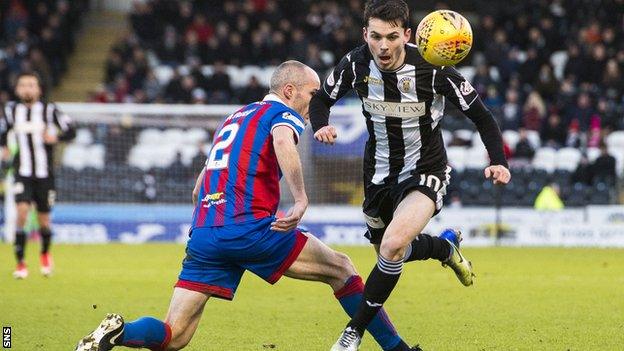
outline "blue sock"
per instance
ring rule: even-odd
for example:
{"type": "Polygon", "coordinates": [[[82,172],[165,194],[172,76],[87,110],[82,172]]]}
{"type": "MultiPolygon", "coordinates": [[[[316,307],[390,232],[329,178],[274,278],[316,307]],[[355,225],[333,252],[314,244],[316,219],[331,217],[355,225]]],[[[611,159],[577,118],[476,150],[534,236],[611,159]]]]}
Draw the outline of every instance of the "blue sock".
{"type": "Polygon", "coordinates": [[[151,317],[143,317],[135,321],[131,322],[125,324],[123,335],[118,345],[134,348],[147,348],[153,350],[159,350],[164,349],[169,342],[171,337],[171,330],[169,325],[161,321],[151,317]]]}
{"type": "MultiPolygon", "coordinates": [[[[397,332],[390,320],[384,309],[381,309],[366,328],[383,350],[392,350],[399,349],[403,346],[407,347],[397,332]]],[[[343,308],[351,318],[355,314],[362,300],[364,285],[361,276],[355,275],[348,280],[343,288],[335,292],[336,297],[343,308]]]]}

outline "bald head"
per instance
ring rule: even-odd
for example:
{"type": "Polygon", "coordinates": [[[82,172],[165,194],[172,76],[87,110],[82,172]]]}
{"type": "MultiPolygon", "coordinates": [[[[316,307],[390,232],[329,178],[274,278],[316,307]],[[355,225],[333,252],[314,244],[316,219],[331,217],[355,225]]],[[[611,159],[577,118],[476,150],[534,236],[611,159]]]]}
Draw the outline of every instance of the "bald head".
{"type": "Polygon", "coordinates": [[[298,87],[310,81],[319,80],[318,75],[308,66],[296,60],[289,60],[279,65],[271,76],[270,87],[270,92],[280,92],[285,85],[290,84],[298,87]]]}
{"type": "Polygon", "coordinates": [[[307,121],[309,113],[309,104],[312,97],[320,87],[320,81],[316,72],[306,65],[298,61],[290,60],[279,65],[276,69],[271,78],[270,85],[270,92],[278,96],[286,105],[290,107],[302,116],[307,121]]]}

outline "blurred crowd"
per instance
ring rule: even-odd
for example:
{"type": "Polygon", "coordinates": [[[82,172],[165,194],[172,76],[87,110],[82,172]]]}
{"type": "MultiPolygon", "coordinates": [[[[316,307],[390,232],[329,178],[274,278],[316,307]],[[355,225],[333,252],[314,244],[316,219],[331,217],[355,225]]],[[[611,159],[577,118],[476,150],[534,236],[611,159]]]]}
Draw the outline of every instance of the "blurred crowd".
{"type": "MultiPolygon", "coordinates": [[[[220,2],[151,0],[135,2],[129,18],[132,30],[111,50],[106,67],[105,87],[92,98],[96,101],[110,102],[225,103],[246,103],[261,97],[266,90],[253,76],[246,87],[234,88],[225,66],[274,65],[288,58],[300,59],[323,75],[348,51],[362,42],[361,37],[363,0],[326,1],[230,0],[220,2]],[[165,64],[174,68],[173,77],[164,84],[157,79],[153,67],[165,64]],[[209,75],[201,69],[205,64],[214,67],[209,75]],[[175,68],[189,67],[183,71],[175,68]]],[[[502,128],[516,130],[521,127],[539,132],[545,146],[599,146],[602,135],[612,130],[624,128],[624,21],[622,0],[599,1],[575,0],[558,1],[532,0],[500,3],[474,1],[453,9],[463,11],[473,25],[475,40],[472,54],[461,66],[473,67],[472,83],[498,119],[502,128]]],[[[413,16],[412,29],[423,15],[434,7],[425,7],[422,2],[409,1],[413,16]]],[[[436,3],[435,8],[449,8],[445,3],[436,3]]]]}
{"type": "Polygon", "coordinates": [[[88,8],[89,0],[1,0],[0,5],[0,102],[5,102],[13,97],[14,78],[22,71],[35,71],[40,75],[44,88],[48,89],[57,85],[61,76],[67,69],[67,59],[74,49],[74,35],[80,24],[80,17],[88,8]]]}

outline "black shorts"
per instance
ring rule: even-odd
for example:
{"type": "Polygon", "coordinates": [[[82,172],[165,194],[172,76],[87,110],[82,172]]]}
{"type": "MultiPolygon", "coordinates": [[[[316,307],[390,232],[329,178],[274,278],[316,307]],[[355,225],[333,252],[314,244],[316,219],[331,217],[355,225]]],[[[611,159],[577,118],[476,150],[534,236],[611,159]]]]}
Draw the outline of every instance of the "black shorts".
{"type": "Polygon", "coordinates": [[[443,196],[446,195],[446,188],[450,181],[450,174],[451,168],[447,167],[444,171],[425,173],[415,173],[410,177],[395,185],[378,185],[370,183],[365,186],[365,198],[363,206],[363,210],[367,225],[367,231],[365,235],[372,244],[380,244],[387,226],[393,218],[393,214],[396,208],[403,199],[410,193],[416,189],[431,199],[435,204],[435,211],[433,216],[437,215],[441,210],[443,201],[443,196]]]}
{"type": "Polygon", "coordinates": [[[42,178],[22,177],[17,175],[14,183],[15,203],[24,202],[29,202],[27,203],[35,202],[36,206],[38,212],[46,213],[50,212],[55,201],[56,195],[54,180],[52,177],[42,178]]]}

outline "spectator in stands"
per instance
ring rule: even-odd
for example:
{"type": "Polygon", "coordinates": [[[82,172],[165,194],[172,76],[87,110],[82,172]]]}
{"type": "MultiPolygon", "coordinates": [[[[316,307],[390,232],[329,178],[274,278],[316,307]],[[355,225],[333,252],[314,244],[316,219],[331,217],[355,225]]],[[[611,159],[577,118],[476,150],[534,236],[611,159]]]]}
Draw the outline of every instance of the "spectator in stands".
{"type": "Polygon", "coordinates": [[[591,103],[591,99],[588,92],[581,92],[577,97],[575,105],[569,107],[566,114],[566,118],[567,124],[574,120],[578,121],[578,127],[581,132],[587,132],[589,129],[591,117],[593,116],[595,112],[591,103]]]}
{"type": "Polygon", "coordinates": [[[537,91],[532,91],[528,96],[525,103],[523,107],[523,127],[530,130],[539,130],[543,120],[546,114],[546,106],[543,99],[537,91]]]}
{"type": "Polygon", "coordinates": [[[256,76],[252,76],[249,81],[248,85],[244,88],[240,95],[240,103],[245,104],[250,103],[254,101],[260,101],[267,92],[267,88],[260,85],[260,84],[256,76]]]}
{"type": "Polygon", "coordinates": [[[535,154],[535,149],[531,144],[528,138],[528,131],[524,128],[519,129],[519,139],[515,147],[512,160],[513,160],[515,166],[522,166],[530,164],[535,154]]]}
{"type": "Polygon", "coordinates": [[[233,94],[230,78],[226,71],[226,67],[224,63],[220,61],[216,61],[213,67],[213,73],[209,80],[209,84],[211,96],[210,100],[216,103],[229,103],[232,98],[233,94]]]}
{"type": "Polygon", "coordinates": [[[555,77],[552,68],[549,64],[543,64],[540,68],[538,77],[534,84],[536,90],[544,99],[548,101],[552,101],[556,95],[559,87],[559,83],[555,77]]]}
{"type": "Polygon", "coordinates": [[[567,137],[566,128],[562,123],[561,118],[558,113],[552,112],[549,116],[546,121],[543,125],[540,131],[540,137],[543,146],[551,147],[559,149],[565,145],[567,137]]]}
{"type": "Polygon", "coordinates": [[[608,151],[606,143],[602,143],[600,146],[600,156],[596,159],[592,165],[592,173],[595,179],[599,179],[611,183],[615,181],[616,177],[616,160],[608,151]]]}
{"type": "Polygon", "coordinates": [[[560,197],[560,189],[558,183],[551,183],[550,185],[546,185],[540,192],[536,198],[534,206],[535,210],[542,211],[556,211],[564,209],[564,204],[560,197]]]}
{"type": "Polygon", "coordinates": [[[165,27],[163,39],[159,44],[156,51],[159,58],[162,64],[172,66],[174,67],[181,63],[184,59],[183,55],[184,51],[174,27],[170,25],[165,27]]]}
{"type": "Polygon", "coordinates": [[[577,167],[571,176],[571,181],[574,185],[574,183],[581,183],[587,185],[591,185],[593,180],[593,171],[591,166],[586,155],[583,155],[581,158],[577,167]]]}
{"type": "Polygon", "coordinates": [[[504,102],[501,108],[501,112],[500,125],[502,130],[516,130],[520,127],[521,123],[521,118],[522,108],[519,102],[519,94],[517,90],[513,89],[509,89],[506,93],[506,97],[504,102]]]}

